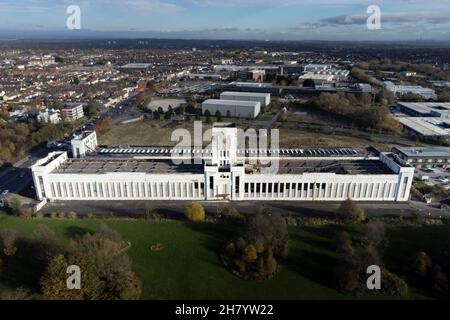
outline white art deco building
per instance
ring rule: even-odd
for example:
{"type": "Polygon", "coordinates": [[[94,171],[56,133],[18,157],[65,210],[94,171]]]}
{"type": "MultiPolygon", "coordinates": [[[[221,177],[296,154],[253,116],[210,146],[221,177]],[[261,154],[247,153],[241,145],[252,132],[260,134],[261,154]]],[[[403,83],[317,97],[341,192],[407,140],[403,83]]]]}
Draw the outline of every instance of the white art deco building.
{"type": "MultiPolygon", "coordinates": [[[[237,201],[241,200],[314,201],[340,201],[350,198],[356,201],[408,201],[414,172],[414,167],[402,164],[392,153],[370,154],[364,151],[345,148],[325,149],[242,149],[238,147],[237,129],[231,124],[221,124],[214,127],[212,131],[212,142],[210,148],[155,147],[109,148],[91,150],[91,145],[94,140],[91,134],[84,134],[76,139],[89,140],[90,147],[83,153],[84,148],[78,148],[77,158],[69,158],[67,152],[55,152],[40,160],[32,167],[33,177],[38,199],[59,200],[218,200],[227,199],[237,201]]],[[[74,145],[80,145],[80,141],[74,141],[74,145]]]]}

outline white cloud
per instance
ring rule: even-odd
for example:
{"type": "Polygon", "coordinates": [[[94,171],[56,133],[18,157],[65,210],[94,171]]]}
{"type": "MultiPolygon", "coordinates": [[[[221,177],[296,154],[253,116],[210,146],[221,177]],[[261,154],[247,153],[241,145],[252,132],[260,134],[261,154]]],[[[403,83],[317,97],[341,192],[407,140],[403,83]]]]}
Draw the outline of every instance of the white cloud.
{"type": "MultiPolygon", "coordinates": [[[[258,6],[265,5],[276,6],[299,5],[331,5],[335,6],[350,5],[360,5],[383,4],[391,6],[396,5],[403,5],[424,4],[424,0],[186,0],[192,3],[199,5],[212,6],[258,6]]],[[[427,6],[436,5],[450,4],[450,0],[428,0],[426,4],[427,6]]]]}
{"type": "Polygon", "coordinates": [[[162,12],[166,13],[183,11],[184,9],[183,7],[177,4],[159,0],[100,0],[104,5],[108,5],[122,8],[123,9],[133,9],[142,10],[148,12],[162,12]]]}

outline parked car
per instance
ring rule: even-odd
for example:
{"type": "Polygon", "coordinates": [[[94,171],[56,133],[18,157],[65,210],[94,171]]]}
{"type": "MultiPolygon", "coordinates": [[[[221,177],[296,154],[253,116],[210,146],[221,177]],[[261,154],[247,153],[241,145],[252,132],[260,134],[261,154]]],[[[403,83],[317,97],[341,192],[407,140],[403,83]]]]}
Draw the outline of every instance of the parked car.
{"type": "Polygon", "coordinates": [[[9,192],[9,190],[5,190],[0,194],[3,196],[7,195],[9,192]]]}

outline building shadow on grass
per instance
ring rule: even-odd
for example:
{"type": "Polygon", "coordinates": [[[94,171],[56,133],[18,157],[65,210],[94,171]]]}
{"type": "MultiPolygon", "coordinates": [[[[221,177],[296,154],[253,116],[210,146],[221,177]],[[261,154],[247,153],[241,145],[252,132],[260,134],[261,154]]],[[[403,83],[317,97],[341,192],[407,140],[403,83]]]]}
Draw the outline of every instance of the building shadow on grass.
{"type": "Polygon", "coordinates": [[[334,289],[334,278],[333,274],[334,268],[337,262],[336,259],[331,256],[321,253],[308,250],[290,250],[287,258],[283,262],[283,267],[297,273],[302,276],[322,285],[322,286],[334,289]]]}
{"type": "Polygon", "coordinates": [[[23,238],[19,238],[16,243],[17,252],[12,256],[3,258],[3,262],[2,271],[0,275],[1,282],[5,283],[8,287],[15,288],[19,288],[21,287],[29,289],[35,292],[40,292],[40,279],[45,269],[47,262],[48,253],[52,252],[56,248],[52,248],[48,245],[38,241],[33,241],[23,238]]]}
{"type": "Polygon", "coordinates": [[[243,227],[239,223],[232,221],[222,221],[218,223],[195,223],[187,221],[186,220],[185,224],[188,228],[196,232],[206,235],[206,237],[202,244],[207,248],[219,254],[223,251],[224,246],[231,240],[239,235],[239,231],[243,227]]]}
{"type": "Polygon", "coordinates": [[[78,236],[82,236],[88,233],[92,233],[92,230],[89,230],[89,229],[77,226],[70,226],[66,228],[65,233],[66,236],[71,239],[78,236]]]}

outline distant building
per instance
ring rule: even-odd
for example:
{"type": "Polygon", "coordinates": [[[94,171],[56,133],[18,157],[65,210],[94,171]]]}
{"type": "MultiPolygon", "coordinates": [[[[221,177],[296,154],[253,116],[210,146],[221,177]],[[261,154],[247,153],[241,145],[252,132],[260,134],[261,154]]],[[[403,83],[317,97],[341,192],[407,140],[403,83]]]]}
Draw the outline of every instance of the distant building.
{"type": "Polygon", "coordinates": [[[327,70],[332,69],[332,66],[327,64],[309,64],[304,67],[304,71],[305,73],[314,72],[324,71],[327,70]]]}
{"type": "Polygon", "coordinates": [[[38,122],[45,123],[57,124],[61,122],[61,114],[59,110],[51,109],[45,109],[44,111],[40,111],[37,115],[37,118],[38,122]]]}
{"type": "Polygon", "coordinates": [[[408,117],[397,117],[397,119],[407,130],[411,131],[420,136],[440,138],[446,140],[450,139],[450,103],[431,102],[427,103],[421,103],[399,102],[398,105],[399,109],[406,114],[411,115],[408,117]]]}
{"type": "Polygon", "coordinates": [[[149,69],[153,67],[153,65],[149,63],[130,63],[119,67],[118,69],[124,71],[138,71],[145,70],[149,69]]]}
{"type": "Polygon", "coordinates": [[[255,118],[259,115],[261,108],[260,102],[248,101],[230,100],[226,100],[210,99],[203,102],[202,107],[202,113],[204,114],[208,111],[213,117],[218,110],[222,116],[238,117],[249,118],[255,118]]]}
{"type": "Polygon", "coordinates": [[[75,121],[83,117],[84,115],[83,108],[83,104],[79,104],[76,103],[72,104],[68,104],[61,110],[61,114],[64,121],[70,122],[75,121]]]}
{"type": "Polygon", "coordinates": [[[397,117],[396,119],[408,130],[413,132],[420,136],[429,137],[441,138],[446,140],[450,139],[450,118],[419,117],[397,117]]]}
{"type": "Polygon", "coordinates": [[[406,164],[411,165],[417,168],[440,168],[445,169],[450,168],[450,147],[396,147],[391,150],[395,154],[401,159],[402,163],[406,164]]]}
{"type": "Polygon", "coordinates": [[[450,103],[434,102],[427,102],[429,103],[419,102],[414,103],[412,102],[398,102],[399,109],[405,113],[413,116],[422,117],[450,118],[450,103]]]}
{"type": "Polygon", "coordinates": [[[28,59],[25,63],[26,65],[31,66],[46,66],[50,65],[55,64],[55,57],[48,55],[44,56],[34,56],[28,59]]]}
{"type": "Polygon", "coordinates": [[[429,88],[425,88],[421,86],[405,85],[397,85],[390,81],[385,81],[384,84],[385,89],[392,92],[399,98],[409,95],[416,95],[420,96],[425,99],[429,100],[433,100],[437,99],[437,96],[434,90],[429,88]]]}
{"type": "Polygon", "coordinates": [[[351,72],[348,70],[341,70],[339,69],[329,68],[327,69],[323,69],[316,71],[309,71],[304,73],[300,78],[300,80],[310,79],[317,80],[325,81],[329,82],[346,80],[351,72]]]}
{"type": "Polygon", "coordinates": [[[189,74],[188,77],[191,80],[221,80],[222,78],[223,77],[219,74],[200,74],[196,73],[194,74],[189,74]]]}

